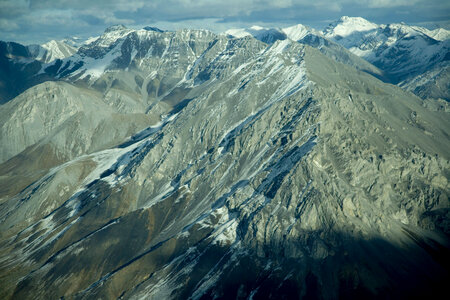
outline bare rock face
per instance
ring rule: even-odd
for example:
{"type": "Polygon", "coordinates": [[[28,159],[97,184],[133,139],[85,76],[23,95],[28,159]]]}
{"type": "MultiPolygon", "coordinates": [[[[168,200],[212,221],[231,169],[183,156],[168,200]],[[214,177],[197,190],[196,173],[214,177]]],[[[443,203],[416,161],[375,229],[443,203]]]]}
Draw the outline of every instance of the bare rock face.
{"type": "MultiPolygon", "coordinates": [[[[66,297],[76,299],[121,298],[177,299],[242,298],[258,299],[337,298],[404,298],[429,295],[443,290],[449,274],[448,254],[449,244],[449,118],[445,103],[425,102],[350,65],[342,64],[311,47],[288,40],[280,40],[268,45],[251,37],[235,38],[219,36],[203,31],[181,31],[174,33],[150,31],[146,34],[147,52],[140,48],[130,63],[100,74],[83,77],[91,68],[67,77],[75,83],[48,83],[34,87],[0,108],[2,141],[10,141],[1,154],[10,159],[1,163],[0,227],[0,297],[13,299],[66,297]],[[61,159],[43,163],[56,148],[61,159]],[[20,157],[29,157],[26,164],[20,157]]],[[[99,57],[117,49],[116,41],[121,42],[122,52],[131,34],[122,28],[108,30],[96,44],[99,57]],[[114,32],[119,38],[107,40],[114,32]]]]}

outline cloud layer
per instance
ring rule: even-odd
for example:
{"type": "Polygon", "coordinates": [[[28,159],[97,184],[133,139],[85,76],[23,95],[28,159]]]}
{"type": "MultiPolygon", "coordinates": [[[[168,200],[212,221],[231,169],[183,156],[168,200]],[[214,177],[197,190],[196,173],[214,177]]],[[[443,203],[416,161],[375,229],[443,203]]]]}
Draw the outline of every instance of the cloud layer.
{"type": "Polygon", "coordinates": [[[225,1],[203,0],[95,0],[0,0],[0,39],[16,41],[24,43],[43,42],[52,38],[61,38],[74,35],[85,37],[99,34],[108,26],[114,24],[122,24],[132,27],[139,27],[149,25],[158,25],[170,29],[185,27],[200,27],[220,31],[226,28],[256,24],[270,26],[282,26],[300,23],[320,28],[343,15],[360,16],[377,23],[404,22],[408,23],[431,22],[450,22],[450,2],[446,0],[345,0],[341,1],[325,0],[229,0],[225,1]]]}

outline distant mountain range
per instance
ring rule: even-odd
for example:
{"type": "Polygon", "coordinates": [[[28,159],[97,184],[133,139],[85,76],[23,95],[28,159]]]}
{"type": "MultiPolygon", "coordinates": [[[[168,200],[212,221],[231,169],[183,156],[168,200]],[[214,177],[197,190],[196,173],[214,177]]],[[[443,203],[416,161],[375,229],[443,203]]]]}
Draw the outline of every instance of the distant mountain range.
{"type": "MultiPolygon", "coordinates": [[[[344,63],[355,65],[364,63],[355,63],[355,57],[350,56],[343,48],[362,58],[371,64],[366,66],[366,70],[386,82],[397,84],[423,98],[429,97],[450,100],[449,71],[450,31],[441,28],[433,30],[404,24],[377,25],[359,17],[344,17],[326,27],[322,32],[300,24],[285,28],[264,28],[257,25],[247,29],[230,29],[223,34],[239,38],[246,36],[252,36],[261,41],[270,44],[278,40],[288,39],[315,47],[344,63]]],[[[87,72],[84,76],[88,76],[88,69],[97,74],[103,70],[89,67],[89,65],[102,65],[106,70],[114,59],[120,59],[112,55],[105,58],[100,53],[94,54],[93,51],[109,51],[107,46],[122,38],[134,36],[137,42],[146,31],[160,33],[164,31],[154,27],[146,27],[141,30],[132,30],[121,25],[111,27],[102,35],[83,42],[77,39],[54,40],[42,45],[23,46],[12,43],[1,44],[1,57],[8,58],[6,64],[12,63],[21,65],[19,74],[14,74],[12,78],[2,79],[4,91],[0,91],[0,102],[4,102],[33,84],[53,78],[57,79],[69,76],[79,67],[78,73],[87,72]],[[8,80],[16,81],[14,75],[22,78],[19,84],[8,83],[8,80]],[[39,62],[40,70],[33,68],[39,62]],[[101,63],[92,61],[101,58],[101,63]],[[78,48],[82,51],[77,55],[78,48]],[[26,84],[29,79],[32,84],[26,84]],[[102,44],[96,47],[101,40],[102,44]]]]}
{"type": "Polygon", "coordinates": [[[449,100],[450,82],[449,66],[450,56],[450,31],[441,28],[432,30],[416,26],[409,26],[405,24],[397,24],[379,25],[358,17],[343,17],[337,21],[332,23],[321,32],[302,25],[279,29],[271,28],[254,27],[247,29],[230,30],[225,33],[238,37],[249,35],[269,44],[275,40],[289,39],[321,48],[318,40],[326,39],[326,44],[332,41],[344,47],[354,54],[366,60],[384,72],[386,81],[394,83],[422,97],[439,97],[449,100]]]}
{"type": "Polygon", "coordinates": [[[450,138],[448,58],[448,31],[427,29],[401,24],[377,25],[361,18],[343,17],[320,32],[302,25],[285,28],[264,28],[232,29],[218,35],[206,30],[163,31],[152,26],[137,30],[120,25],[107,28],[103,34],[85,41],[69,39],[28,46],[0,41],[0,299],[376,299],[434,298],[445,293],[449,276],[450,222],[450,138]]]}

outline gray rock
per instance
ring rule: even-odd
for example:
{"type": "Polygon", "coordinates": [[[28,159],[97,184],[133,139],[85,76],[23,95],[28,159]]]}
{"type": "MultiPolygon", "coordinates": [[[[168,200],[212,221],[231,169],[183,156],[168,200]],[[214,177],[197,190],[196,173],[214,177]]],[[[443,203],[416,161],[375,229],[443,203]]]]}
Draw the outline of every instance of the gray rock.
{"type": "MultiPolygon", "coordinates": [[[[0,197],[0,296],[13,299],[34,298],[148,298],[152,299],[247,298],[291,298],[408,297],[443,290],[448,268],[445,258],[448,251],[449,165],[448,110],[439,108],[443,103],[422,100],[351,66],[333,60],[312,47],[287,40],[279,40],[269,46],[250,37],[235,39],[214,35],[206,31],[181,31],[174,33],[147,32],[149,57],[137,56],[122,64],[114,60],[109,71],[94,79],[72,77],[76,84],[56,83],[37,86],[27,92],[32,95],[44,87],[42,97],[20,96],[1,108],[4,112],[1,119],[13,123],[7,117],[39,101],[50,101],[53,90],[58,104],[38,105],[39,116],[45,114],[51,120],[35,118],[33,122],[40,129],[33,133],[25,126],[27,113],[20,116],[23,133],[14,135],[10,129],[3,138],[16,139],[33,146],[0,165],[2,184],[10,186],[0,197]],[[51,167],[34,163],[40,154],[47,157],[55,147],[66,156],[51,167]],[[140,131],[139,111],[160,117],[160,123],[140,131]],[[31,166],[20,162],[20,157],[31,152],[31,166]],[[80,113],[83,119],[71,122],[71,112],[80,113]],[[117,78],[122,83],[111,87],[117,78]]],[[[131,35],[113,41],[110,52],[121,43],[123,58],[125,43],[131,35]]],[[[11,146],[5,153],[21,151],[11,146]]]]}

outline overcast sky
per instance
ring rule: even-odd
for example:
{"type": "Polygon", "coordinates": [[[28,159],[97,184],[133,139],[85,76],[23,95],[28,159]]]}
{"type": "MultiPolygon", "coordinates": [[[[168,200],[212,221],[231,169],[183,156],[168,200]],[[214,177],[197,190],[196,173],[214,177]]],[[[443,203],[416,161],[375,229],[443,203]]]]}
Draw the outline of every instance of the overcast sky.
{"type": "Polygon", "coordinates": [[[148,1],[138,0],[0,0],[0,40],[21,42],[26,44],[46,42],[51,39],[59,39],[69,36],[89,37],[99,35],[108,25],[123,24],[132,28],[138,28],[150,25],[169,30],[181,28],[204,28],[219,32],[232,28],[255,25],[268,26],[286,26],[300,23],[319,29],[342,16],[360,16],[376,23],[389,23],[404,22],[410,24],[423,24],[430,27],[433,23],[448,28],[450,24],[450,0],[345,0],[341,1],[327,0],[228,0],[224,1],[208,0],[152,0],[148,1]]]}

